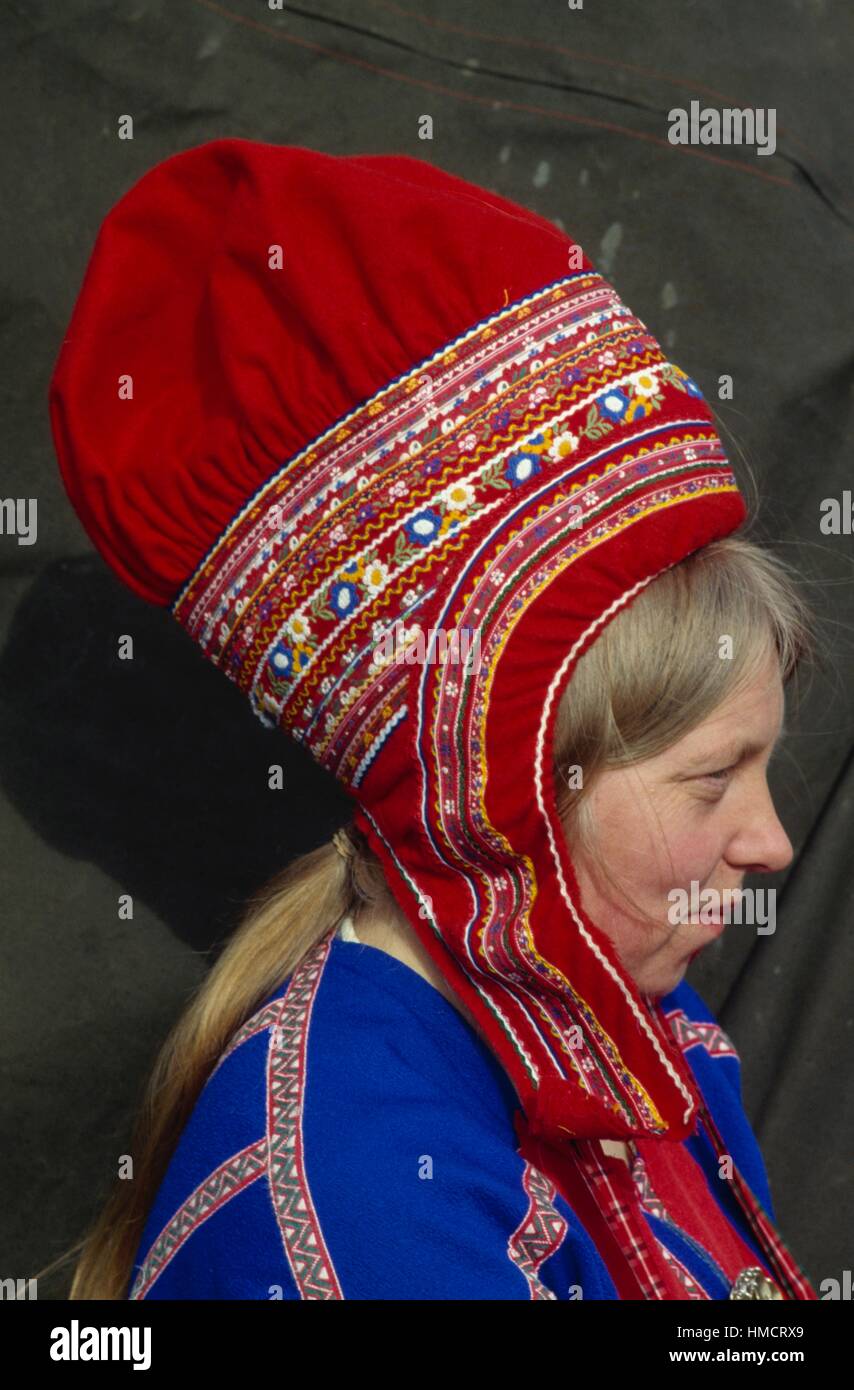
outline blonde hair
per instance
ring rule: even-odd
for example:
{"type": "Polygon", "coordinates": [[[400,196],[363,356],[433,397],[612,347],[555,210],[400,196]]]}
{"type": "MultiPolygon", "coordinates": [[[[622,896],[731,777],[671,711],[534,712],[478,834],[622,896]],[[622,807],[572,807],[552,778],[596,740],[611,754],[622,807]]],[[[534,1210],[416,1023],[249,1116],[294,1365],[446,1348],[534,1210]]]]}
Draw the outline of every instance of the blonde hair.
{"type": "MultiPolygon", "coordinates": [[[[583,807],[600,770],[642,760],[667,747],[700,722],[759,667],[770,649],[776,650],[785,683],[812,652],[811,615],[784,563],[743,536],[733,535],[706,546],[653,580],[606,628],[580,659],[560,702],[555,726],[554,769],[558,807],[570,833],[588,834],[583,807]],[[565,769],[576,764],[584,768],[584,787],[576,791],[566,786],[565,769]],[[732,637],[733,660],[717,660],[720,636],[732,637]]],[[[346,858],[331,841],[295,860],[250,899],[243,919],[163,1045],[144,1090],[129,1144],[137,1175],[132,1181],[117,1181],[89,1234],[40,1273],[55,1271],[80,1251],[69,1299],[126,1299],[134,1260],[146,1219],[184,1126],[206,1080],[234,1033],[292,972],[306,953],[349,912],[354,919],[407,924],[385,881],[380,864],[353,830],[348,830],[346,858]]]]}

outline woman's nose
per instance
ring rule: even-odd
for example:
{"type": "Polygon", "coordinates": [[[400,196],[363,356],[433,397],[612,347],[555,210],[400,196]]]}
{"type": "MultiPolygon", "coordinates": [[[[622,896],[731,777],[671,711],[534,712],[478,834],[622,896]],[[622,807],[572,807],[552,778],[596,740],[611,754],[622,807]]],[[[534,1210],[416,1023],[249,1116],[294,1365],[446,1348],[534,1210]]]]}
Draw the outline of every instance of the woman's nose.
{"type": "Polygon", "coordinates": [[[767,782],[763,777],[762,786],[757,788],[745,809],[742,824],[734,850],[744,871],[775,872],[785,869],[791,862],[794,856],[793,846],[778,816],[767,782]]]}

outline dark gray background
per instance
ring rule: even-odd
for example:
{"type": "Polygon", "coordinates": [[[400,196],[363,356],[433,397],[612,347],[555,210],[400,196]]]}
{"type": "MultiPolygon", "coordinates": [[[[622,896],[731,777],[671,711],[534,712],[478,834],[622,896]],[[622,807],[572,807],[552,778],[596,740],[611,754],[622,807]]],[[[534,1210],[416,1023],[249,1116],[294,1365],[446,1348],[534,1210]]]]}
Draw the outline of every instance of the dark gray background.
{"type": "MultiPolygon", "coordinates": [[[[779,887],[777,933],[766,938],[734,926],[689,974],[741,1051],[746,1105],[765,1154],[782,1233],[816,1284],[854,1267],[854,1003],[852,796],[854,537],[821,535],[819,501],[852,486],[850,450],[854,338],[851,70],[854,59],[854,11],[846,0],[654,0],[587,0],[581,12],[561,2],[322,0],[272,13],[263,0],[4,1],[2,15],[2,314],[2,496],[38,497],[38,543],[27,548],[1,535],[0,691],[3,1194],[0,1277],[29,1277],[79,1235],[97,1209],[126,1142],[140,1084],[163,1036],[254,888],[347,817],[347,799],[301,750],[262,729],[237,691],[206,663],[164,610],[150,608],[121,587],[91,547],[61,488],[45,407],[48,380],[102,216],[151,165],[177,151],[227,134],[345,153],[408,152],[528,205],[569,231],[715,406],[733,462],[747,461],[758,481],[760,533],[798,568],[819,614],[827,667],[812,681],[772,786],[797,856],[786,876],[747,884],[779,887]],[[666,112],[696,99],[711,105],[776,108],[778,152],[669,146],[666,112]],[[269,762],[285,763],[287,791],[266,790],[269,762]],[[135,635],[134,663],[115,660],[116,635],[135,635]],[[717,403],[719,373],[734,375],[735,400],[717,403]],[[134,921],[117,921],[118,894],[134,895],[134,921]],[[135,139],[117,140],[117,119],[134,115],[135,139]],[[418,117],[433,116],[433,142],[418,140],[418,117]]],[[[67,1280],[43,1280],[39,1297],[63,1297],[67,1280]]]]}

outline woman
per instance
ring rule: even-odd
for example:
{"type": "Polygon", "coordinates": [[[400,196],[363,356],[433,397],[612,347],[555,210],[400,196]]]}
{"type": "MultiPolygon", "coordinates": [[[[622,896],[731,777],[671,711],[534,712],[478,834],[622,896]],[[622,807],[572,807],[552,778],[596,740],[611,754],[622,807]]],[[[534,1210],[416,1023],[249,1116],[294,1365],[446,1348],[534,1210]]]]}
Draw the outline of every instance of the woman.
{"type": "Polygon", "coordinates": [[[741,1105],[738,1056],[684,975],[690,957],[716,937],[746,873],[784,868],[792,851],[767,792],[766,768],[782,729],[785,687],[809,648],[807,614],[782,565],[741,535],[746,508],[700,392],[563,233],[532,213],[417,160],[395,156],[338,157],[227,139],[178,155],[145,176],[107,216],[51,384],[51,417],[64,483],[95,545],[135,593],[163,605],[249,698],[264,724],[287,730],[345,785],[356,803],[349,832],[299,860],[261,897],[214,967],[159,1058],[131,1146],[135,1179],[119,1184],[78,1262],[72,1298],[816,1298],[776,1229],[763,1161],[741,1105]],[[693,889],[718,906],[719,924],[680,908],[693,889]]]}

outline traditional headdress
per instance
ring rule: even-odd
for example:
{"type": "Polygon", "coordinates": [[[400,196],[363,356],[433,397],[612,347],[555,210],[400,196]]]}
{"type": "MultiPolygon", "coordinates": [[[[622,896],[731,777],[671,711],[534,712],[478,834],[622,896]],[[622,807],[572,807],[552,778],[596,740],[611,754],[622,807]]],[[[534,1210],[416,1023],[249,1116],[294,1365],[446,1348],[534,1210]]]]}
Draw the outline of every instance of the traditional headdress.
{"type": "MultiPolygon", "coordinates": [[[[301,148],[222,139],[178,155],[151,170],[111,211],[103,224],[53,377],[49,405],[64,485],[92,540],[112,568],[141,597],[168,607],[210,660],[244,691],[263,723],[286,730],[342,782],[358,803],[354,822],[381,861],[396,899],[432,958],[472,1014],[516,1087],[519,1142],[543,1170],[566,1177],[588,1137],[685,1139],[702,1118],[716,1146],[723,1147],[680,1050],[583,907],[557,810],[551,771],[558,701],[578,659],[611,618],[663,570],[742,523],[746,510],[703,397],[566,234],[538,215],[410,156],[337,157],[301,148]]],[[[738,1172],[731,1186],[787,1297],[816,1297],[738,1172]]],[[[625,1296],[648,1296],[642,1258],[622,1284],[625,1296]]]]}

